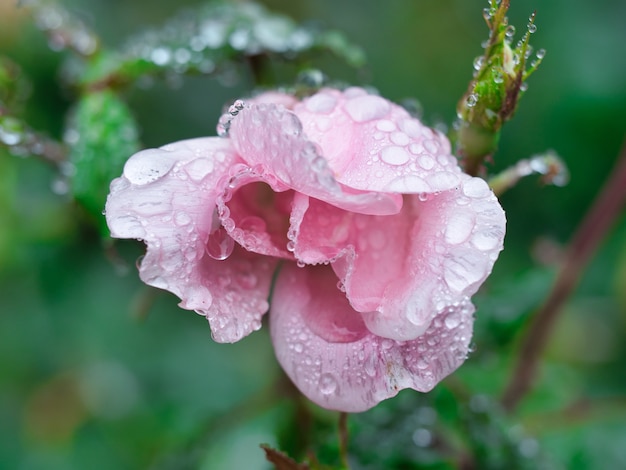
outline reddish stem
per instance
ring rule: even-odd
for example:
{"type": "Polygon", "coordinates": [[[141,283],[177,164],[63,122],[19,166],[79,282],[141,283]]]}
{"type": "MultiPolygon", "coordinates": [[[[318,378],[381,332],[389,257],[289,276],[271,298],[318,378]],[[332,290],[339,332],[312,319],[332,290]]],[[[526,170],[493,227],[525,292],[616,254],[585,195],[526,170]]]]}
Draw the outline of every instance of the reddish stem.
{"type": "Polygon", "coordinates": [[[577,230],[566,252],[566,256],[558,274],[554,285],[544,304],[536,313],[522,342],[515,369],[502,397],[503,407],[509,411],[513,410],[530,389],[535,378],[540,359],[552,330],[563,305],[578,284],[584,268],[619,214],[626,201],[626,141],[617,162],[607,181],[577,230]]]}

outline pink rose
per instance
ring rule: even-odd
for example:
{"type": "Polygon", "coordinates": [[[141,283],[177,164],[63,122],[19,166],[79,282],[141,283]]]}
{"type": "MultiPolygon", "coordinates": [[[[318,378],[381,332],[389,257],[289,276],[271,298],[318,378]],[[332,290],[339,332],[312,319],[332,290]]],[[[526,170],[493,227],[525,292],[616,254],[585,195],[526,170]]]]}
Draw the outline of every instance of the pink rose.
{"type": "Polygon", "coordinates": [[[286,94],[268,93],[245,103],[237,101],[220,121],[220,137],[197,138],[139,152],[128,159],[122,176],[112,182],[105,213],[113,237],[143,239],[148,249],[139,269],[144,283],[173,292],[181,299],[180,306],[206,316],[216,342],[235,342],[261,327],[261,317],[270,309],[271,335],[279,363],[304,395],[323,407],[350,412],[363,411],[407,388],[428,392],[467,358],[474,311],[470,298],[489,274],[502,246],[505,229],[504,212],[484,180],[463,174],[451,152],[449,141],[441,134],[425,126],[399,106],[356,87],[342,91],[327,89],[301,101],[286,94]],[[270,307],[268,300],[273,276],[276,276],[270,307]]]}

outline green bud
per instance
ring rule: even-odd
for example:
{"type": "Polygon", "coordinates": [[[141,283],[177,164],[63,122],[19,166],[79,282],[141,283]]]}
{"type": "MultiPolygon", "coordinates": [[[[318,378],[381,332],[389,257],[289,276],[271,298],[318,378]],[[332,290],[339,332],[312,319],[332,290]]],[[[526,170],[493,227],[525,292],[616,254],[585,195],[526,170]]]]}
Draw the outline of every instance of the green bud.
{"type": "Polygon", "coordinates": [[[527,61],[532,49],[529,45],[529,36],[537,30],[534,21],[534,12],[529,20],[528,29],[516,46],[512,48],[512,41],[515,34],[515,28],[509,24],[506,15],[511,0],[503,0],[498,4],[495,0],[491,0],[490,7],[484,10],[485,19],[490,30],[490,36],[483,55],[474,60],[474,74],[466,92],[457,105],[457,114],[460,120],[458,128],[458,152],[464,161],[466,171],[471,174],[476,174],[484,159],[493,154],[496,150],[501,126],[514,115],[518,103],[526,88],[525,81],[536,69],[546,52],[540,49],[528,70],[527,61]]]}

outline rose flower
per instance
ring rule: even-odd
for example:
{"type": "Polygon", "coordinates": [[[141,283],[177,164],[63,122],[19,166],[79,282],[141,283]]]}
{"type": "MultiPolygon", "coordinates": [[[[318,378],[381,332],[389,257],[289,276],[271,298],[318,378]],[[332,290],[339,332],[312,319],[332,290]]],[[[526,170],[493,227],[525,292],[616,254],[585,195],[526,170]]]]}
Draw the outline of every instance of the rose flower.
{"type": "Polygon", "coordinates": [[[463,174],[444,135],[427,127],[401,107],[357,87],[344,90],[325,89],[301,101],[283,93],[266,93],[247,102],[237,101],[219,121],[218,136],[187,140],[136,153],[127,161],[122,176],[112,182],[105,214],[113,237],[142,239],[148,248],[139,268],[141,279],[149,285],[172,292],[181,299],[180,306],[207,316],[215,341],[232,343],[260,328],[262,316],[269,310],[270,333],[279,363],[297,387],[311,400],[326,408],[350,412],[364,411],[405,388],[426,392],[465,361],[472,332],[474,306],[469,299],[487,277],[502,247],[505,230],[504,212],[484,180],[463,174]]]}

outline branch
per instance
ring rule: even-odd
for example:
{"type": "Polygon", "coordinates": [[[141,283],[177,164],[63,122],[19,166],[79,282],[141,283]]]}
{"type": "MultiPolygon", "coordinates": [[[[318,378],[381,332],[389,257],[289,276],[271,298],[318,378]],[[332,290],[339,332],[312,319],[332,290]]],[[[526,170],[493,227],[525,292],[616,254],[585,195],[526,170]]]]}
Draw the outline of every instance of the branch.
{"type": "Polygon", "coordinates": [[[563,305],[576,287],[586,265],[617,217],[626,202],[626,142],[624,142],[617,163],[600,193],[577,230],[567,250],[565,258],[550,294],[541,308],[537,311],[523,340],[518,356],[518,361],[508,385],[502,397],[503,407],[510,412],[514,409],[530,389],[535,378],[541,356],[563,305]]]}

